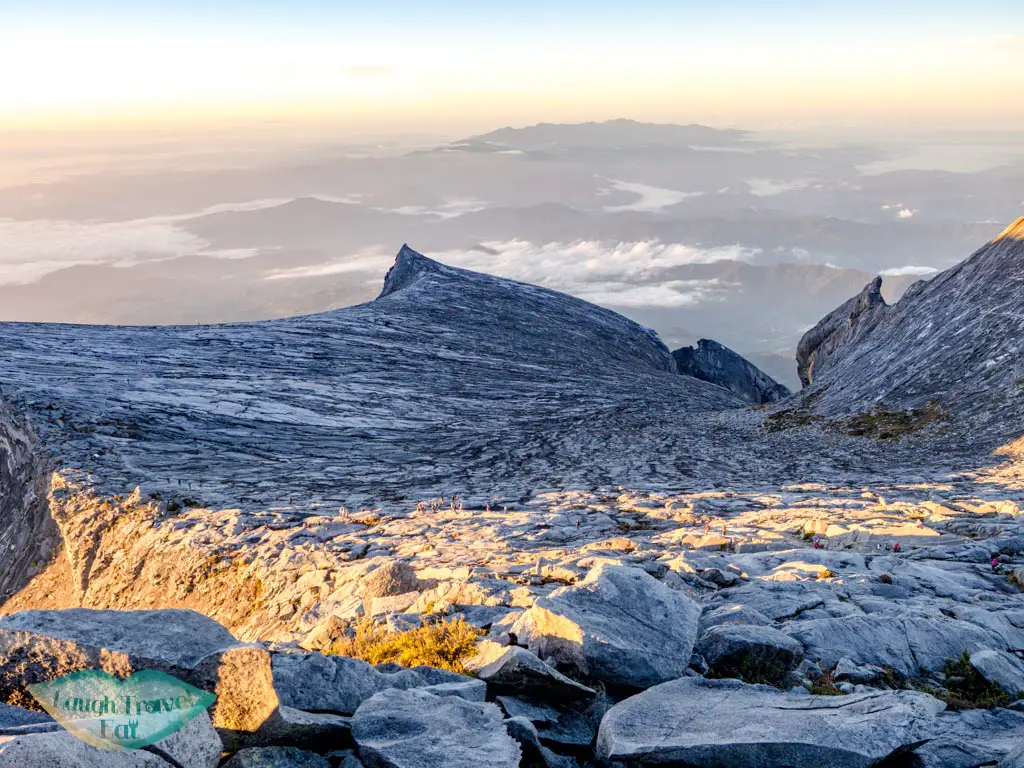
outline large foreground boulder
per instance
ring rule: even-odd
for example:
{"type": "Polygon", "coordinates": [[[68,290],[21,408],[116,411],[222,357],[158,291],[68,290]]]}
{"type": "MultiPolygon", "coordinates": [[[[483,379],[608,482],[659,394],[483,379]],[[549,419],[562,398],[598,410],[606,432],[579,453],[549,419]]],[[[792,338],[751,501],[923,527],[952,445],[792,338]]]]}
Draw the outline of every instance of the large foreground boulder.
{"type": "Polygon", "coordinates": [[[492,704],[468,702],[456,697],[439,697],[421,690],[389,691],[374,696],[359,707],[353,719],[353,733],[361,759],[368,768],[435,768],[440,765],[449,768],[517,768],[521,757],[520,747],[506,731],[499,708],[492,704]]]}
{"type": "Polygon", "coordinates": [[[74,609],[25,611],[0,619],[0,700],[25,706],[33,701],[27,687],[85,669],[101,670],[122,679],[144,669],[164,672],[218,696],[210,714],[214,725],[229,745],[258,730],[275,712],[279,703],[272,682],[270,654],[263,648],[238,642],[225,627],[198,613],[184,610],[127,611],[74,609]]]}
{"type": "Polygon", "coordinates": [[[777,768],[818,765],[833,768],[865,768],[899,751],[918,747],[936,734],[936,716],[945,705],[926,694],[905,691],[869,693],[835,697],[787,694],[766,686],[748,685],[732,680],[712,681],[688,677],[657,686],[618,704],[606,713],[600,727],[597,744],[599,758],[631,765],[672,764],[711,768],[777,768]]]}
{"type": "Polygon", "coordinates": [[[701,608],[693,598],[668,587],[639,568],[603,563],[590,571],[584,580],[575,585],[560,588],[540,599],[516,621],[511,630],[517,640],[543,659],[565,667],[578,677],[634,688],[645,688],[682,676],[688,667],[696,638],[701,608]]]}

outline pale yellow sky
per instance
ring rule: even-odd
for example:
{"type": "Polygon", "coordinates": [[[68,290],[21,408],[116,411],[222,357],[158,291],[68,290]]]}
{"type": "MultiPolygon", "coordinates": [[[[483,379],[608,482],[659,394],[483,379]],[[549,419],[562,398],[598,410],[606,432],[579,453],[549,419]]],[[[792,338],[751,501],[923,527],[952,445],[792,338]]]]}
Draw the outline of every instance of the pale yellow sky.
{"type": "Polygon", "coordinates": [[[609,51],[607,39],[569,38],[556,45],[524,39],[470,40],[454,48],[448,40],[426,38],[410,50],[373,41],[337,45],[328,40],[269,40],[260,36],[168,35],[150,29],[26,32],[0,29],[0,71],[16,75],[0,79],[0,128],[214,124],[246,119],[341,120],[357,130],[392,132],[458,131],[464,127],[555,121],[599,120],[625,116],[640,120],[690,121],[757,126],[780,122],[805,125],[879,120],[918,121],[947,126],[1013,128],[1024,124],[1024,35],[977,35],[925,37],[838,38],[718,37],[677,46],[626,38],[609,51]]]}

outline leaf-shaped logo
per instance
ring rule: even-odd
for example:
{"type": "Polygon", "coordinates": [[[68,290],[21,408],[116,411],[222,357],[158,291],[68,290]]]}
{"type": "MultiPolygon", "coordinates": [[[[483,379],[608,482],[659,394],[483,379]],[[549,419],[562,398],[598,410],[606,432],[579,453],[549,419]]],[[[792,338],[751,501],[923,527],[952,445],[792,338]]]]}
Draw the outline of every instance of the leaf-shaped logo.
{"type": "Polygon", "coordinates": [[[135,749],[150,745],[179,730],[215,702],[216,696],[159,671],[142,670],[123,681],[101,670],[86,670],[27,687],[31,694],[50,715],[76,737],[98,748],[112,750],[135,749]]]}

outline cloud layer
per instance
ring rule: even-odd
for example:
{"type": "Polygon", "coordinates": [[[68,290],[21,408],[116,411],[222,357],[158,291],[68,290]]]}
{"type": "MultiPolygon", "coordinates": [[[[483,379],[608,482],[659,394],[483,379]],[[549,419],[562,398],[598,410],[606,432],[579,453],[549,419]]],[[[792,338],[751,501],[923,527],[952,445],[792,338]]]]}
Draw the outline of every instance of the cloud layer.
{"type": "MultiPolygon", "coordinates": [[[[617,243],[590,241],[539,244],[524,240],[484,242],[477,249],[444,251],[430,256],[446,264],[556,289],[602,305],[624,307],[682,307],[715,300],[730,289],[730,285],[717,280],[663,280],[658,277],[672,267],[731,259],[750,262],[757,251],[738,246],[706,249],[649,241],[617,243]]],[[[274,280],[310,278],[361,272],[383,275],[394,259],[393,253],[382,249],[371,249],[321,264],[268,272],[265,279],[274,280]]]]}
{"type": "MultiPolygon", "coordinates": [[[[256,249],[221,249],[213,247],[210,242],[183,229],[180,224],[203,216],[223,213],[261,211],[294,202],[294,198],[268,198],[241,202],[220,204],[187,213],[116,222],[65,220],[28,220],[0,219],[0,284],[29,283],[58,270],[78,265],[105,265],[127,267],[143,262],[195,255],[223,258],[245,258],[258,254],[256,249]]],[[[340,197],[312,195],[325,202],[358,203],[359,196],[340,197]]]]}

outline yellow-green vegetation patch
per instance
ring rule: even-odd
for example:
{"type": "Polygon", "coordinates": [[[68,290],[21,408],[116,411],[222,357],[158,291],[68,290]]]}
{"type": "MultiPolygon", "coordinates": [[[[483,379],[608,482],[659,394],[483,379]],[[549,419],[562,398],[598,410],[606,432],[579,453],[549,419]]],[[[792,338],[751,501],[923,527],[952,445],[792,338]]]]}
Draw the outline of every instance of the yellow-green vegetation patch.
{"type": "Polygon", "coordinates": [[[889,410],[877,409],[832,423],[838,430],[853,436],[862,436],[880,440],[889,440],[917,433],[931,425],[946,420],[946,411],[937,401],[931,401],[917,408],[904,410],[889,410]]]}
{"type": "Polygon", "coordinates": [[[327,653],[358,658],[375,665],[392,661],[406,667],[427,666],[468,674],[463,662],[475,654],[475,643],[481,634],[480,630],[460,618],[453,620],[439,620],[428,623],[421,627],[401,632],[392,632],[368,619],[357,624],[353,635],[335,642],[327,653]]]}

